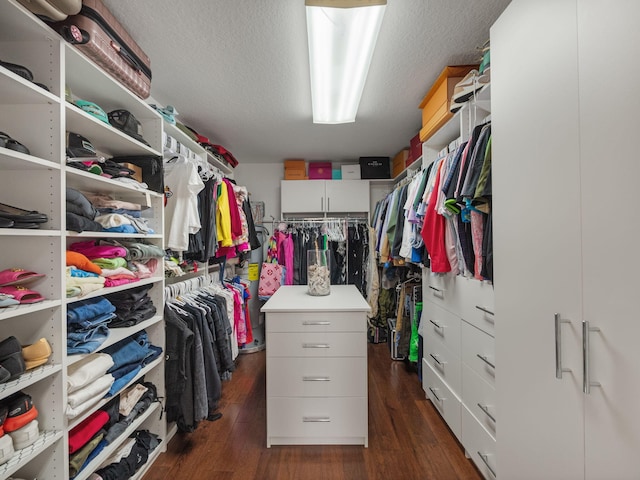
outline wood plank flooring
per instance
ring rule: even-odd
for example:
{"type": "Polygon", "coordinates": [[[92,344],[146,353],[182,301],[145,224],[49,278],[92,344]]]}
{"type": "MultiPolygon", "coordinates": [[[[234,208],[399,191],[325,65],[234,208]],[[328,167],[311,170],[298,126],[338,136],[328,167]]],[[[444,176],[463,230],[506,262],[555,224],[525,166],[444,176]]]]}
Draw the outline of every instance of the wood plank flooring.
{"type": "Polygon", "coordinates": [[[170,443],[166,452],[161,455],[142,480],[173,480],[177,479],[210,480],[461,480],[478,480],[482,478],[431,403],[426,399],[416,374],[407,372],[403,363],[391,361],[386,344],[368,344],[369,448],[358,446],[276,446],[266,449],[265,351],[239,356],[238,367],[231,380],[224,383],[220,410],[224,416],[216,422],[202,422],[196,431],[190,434],[177,433],[170,443]]]}

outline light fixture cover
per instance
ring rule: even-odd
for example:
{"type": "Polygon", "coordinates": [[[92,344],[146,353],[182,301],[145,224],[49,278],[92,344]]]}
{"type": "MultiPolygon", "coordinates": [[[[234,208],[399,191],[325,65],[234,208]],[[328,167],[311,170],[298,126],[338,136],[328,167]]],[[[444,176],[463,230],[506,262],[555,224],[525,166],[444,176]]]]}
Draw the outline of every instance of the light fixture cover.
{"type": "Polygon", "coordinates": [[[354,122],[386,6],[386,1],[368,0],[307,0],[306,5],[313,117],[313,122],[331,124],[354,122]],[[331,6],[313,6],[318,4],[331,6]]]}

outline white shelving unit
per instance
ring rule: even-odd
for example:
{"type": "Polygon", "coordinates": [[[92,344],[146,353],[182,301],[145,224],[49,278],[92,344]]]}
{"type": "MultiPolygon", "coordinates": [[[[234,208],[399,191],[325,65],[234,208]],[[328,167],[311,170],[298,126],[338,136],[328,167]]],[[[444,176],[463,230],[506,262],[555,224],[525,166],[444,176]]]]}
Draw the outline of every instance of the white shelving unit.
{"type": "MultiPolygon", "coordinates": [[[[111,399],[103,399],[90,409],[69,421],[66,416],[67,395],[66,388],[67,368],[84,356],[66,354],[66,315],[69,304],[145,285],[151,285],[149,294],[158,312],[156,316],[133,327],[112,330],[100,350],[145,329],[151,343],[164,349],[165,339],[162,311],[164,303],[164,279],[161,258],[154,276],[134,283],[103,289],[80,298],[67,298],[65,284],[65,251],[71,243],[93,239],[132,239],[151,243],[163,249],[163,193],[139,189],[67,166],[65,150],[66,131],[73,131],[89,139],[99,152],[108,158],[115,155],[161,155],[163,121],[160,115],[65,41],[15,0],[0,1],[0,49],[2,60],[23,65],[33,72],[34,80],[47,86],[49,92],[0,66],[0,129],[27,147],[30,155],[0,147],[0,203],[45,213],[50,220],[38,229],[0,229],[0,238],[5,254],[0,261],[0,269],[21,268],[46,274],[44,278],[28,286],[46,297],[43,302],[0,309],[0,340],[13,335],[23,344],[32,343],[43,337],[51,344],[53,353],[46,364],[29,371],[12,381],[0,385],[0,402],[20,390],[29,394],[38,410],[38,421],[41,435],[34,444],[16,452],[8,461],[0,466],[0,480],[10,477],[68,479],[68,431],[111,399]],[[65,187],[84,191],[108,194],[117,199],[139,203],[145,207],[142,213],[155,233],[147,235],[129,235],[98,232],[74,232],[66,230],[65,211],[65,187]],[[84,112],[65,101],[65,86],[69,87],[75,97],[97,103],[107,112],[117,109],[128,109],[141,123],[146,145],[84,112]]],[[[166,422],[161,416],[162,405],[154,403],[114,442],[75,477],[84,480],[135,430],[143,428],[160,436],[161,442],[141,471],[145,471],[166,447],[166,422]]],[[[130,384],[143,377],[156,385],[159,396],[164,396],[164,353],[140,371],[130,384]]]]}

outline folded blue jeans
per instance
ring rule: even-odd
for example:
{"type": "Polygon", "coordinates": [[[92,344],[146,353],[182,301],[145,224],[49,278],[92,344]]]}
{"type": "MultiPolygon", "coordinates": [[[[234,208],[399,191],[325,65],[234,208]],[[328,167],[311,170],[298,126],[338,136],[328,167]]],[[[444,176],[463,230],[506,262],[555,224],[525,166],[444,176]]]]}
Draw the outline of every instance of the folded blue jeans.
{"type": "Polygon", "coordinates": [[[143,367],[140,365],[136,365],[131,371],[126,374],[115,380],[106,396],[112,396],[115,394],[131,381],[140,371],[143,367]]]}
{"type": "Polygon", "coordinates": [[[81,323],[84,320],[91,319],[104,314],[115,312],[115,307],[106,298],[98,297],[94,299],[84,300],[76,302],[69,306],[67,310],[67,324],[81,323]]]}
{"type": "Polygon", "coordinates": [[[104,349],[104,353],[110,354],[115,364],[107,371],[111,373],[124,365],[131,364],[139,364],[148,355],[148,348],[141,345],[131,337],[129,337],[119,342],[104,349]]]}
{"type": "Polygon", "coordinates": [[[77,332],[88,331],[93,329],[101,325],[107,325],[110,321],[116,317],[116,313],[106,313],[100,315],[96,317],[86,319],[76,323],[68,324],[68,332],[77,332]]]}

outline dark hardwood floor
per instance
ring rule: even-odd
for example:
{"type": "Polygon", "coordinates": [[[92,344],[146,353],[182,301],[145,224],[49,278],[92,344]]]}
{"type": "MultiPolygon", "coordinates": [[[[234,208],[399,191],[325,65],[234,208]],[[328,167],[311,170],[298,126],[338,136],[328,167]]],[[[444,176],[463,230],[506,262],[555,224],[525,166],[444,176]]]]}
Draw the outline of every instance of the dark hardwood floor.
{"type": "Polygon", "coordinates": [[[358,446],[276,446],[266,449],[265,351],[239,356],[238,367],[231,381],[224,383],[220,410],[224,416],[216,422],[202,422],[196,431],[190,434],[177,433],[168,446],[167,452],[160,455],[142,480],[175,480],[179,479],[210,480],[414,480],[482,479],[470,460],[466,459],[462,448],[425,395],[415,373],[407,372],[403,363],[391,361],[386,344],[368,344],[369,448],[358,446]]]}

